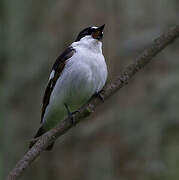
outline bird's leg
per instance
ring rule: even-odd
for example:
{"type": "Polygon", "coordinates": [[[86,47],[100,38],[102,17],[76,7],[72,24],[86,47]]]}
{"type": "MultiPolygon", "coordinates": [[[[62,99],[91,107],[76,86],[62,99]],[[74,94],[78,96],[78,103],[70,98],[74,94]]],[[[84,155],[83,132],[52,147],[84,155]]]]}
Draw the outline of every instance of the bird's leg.
{"type": "Polygon", "coordinates": [[[100,91],[95,93],[94,96],[99,98],[103,103],[104,101],[104,97],[101,93],[104,91],[102,90],[100,91]]]}
{"type": "Polygon", "coordinates": [[[65,102],[64,104],[67,111],[68,116],[70,119],[72,123],[72,125],[75,125],[75,121],[73,115],[77,113],[80,113],[78,110],[73,112],[70,111],[69,107],[65,102]]]}

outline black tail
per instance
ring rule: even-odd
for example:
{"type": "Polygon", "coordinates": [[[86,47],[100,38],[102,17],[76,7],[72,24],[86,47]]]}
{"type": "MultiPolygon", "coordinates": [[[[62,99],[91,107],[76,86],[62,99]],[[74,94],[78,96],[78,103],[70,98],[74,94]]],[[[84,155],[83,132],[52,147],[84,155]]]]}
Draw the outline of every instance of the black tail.
{"type": "MultiPolygon", "coordinates": [[[[45,133],[45,132],[42,126],[38,129],[38,130],[35,136],[34,135],[34,139],[39,137],[45,133]]],[[[52,150],[53,147],[55,142],[53,142],[45,149],[48,151],[52,150]]],[[[33,140],[31,142],[30,140],[29,149],[33,147],[32,146],[36,143],[38,139],[37,140],[33,140]]]]}
{"type": "Polygon", "coordinates": [[[43,128],[43,126],[41,126],[38,130],[35,136],[33,137],[36,138],[44,134],[45,132],[43,128]]]}

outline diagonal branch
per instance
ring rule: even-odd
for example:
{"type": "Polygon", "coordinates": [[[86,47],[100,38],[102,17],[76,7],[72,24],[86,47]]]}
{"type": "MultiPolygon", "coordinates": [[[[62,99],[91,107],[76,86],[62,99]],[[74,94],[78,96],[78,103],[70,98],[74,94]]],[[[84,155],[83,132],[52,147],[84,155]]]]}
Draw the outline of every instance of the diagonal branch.
{"type": "MultiPolygon", "coordinates": [[[[150,62],[153,57],[155,56],[167,46],[171,43],[177,38],[179,37],[179,25],[177,25],[166,33],[162,34],[159,38],[155,39],[152,45],[147,49],[138,57],[135,59],[134,63],[128,66],[121,75],[117,76],[117,78],[107,85],[102,92],[102,96],[106,99],[113,95],[116,92],[121,88],[128,83],[131,78],[141,69],[150,62]]],[[[72,126],[71,121],[68,117],[66,119],[60,122],[57,126],[46,133],[41,137],[40,138],[37,142],[22,158],[15,166],[9,174],[6,179],[7,180],[15,180],[19,178],[23,173],[30,165],[40,154],[42,152],[55,140],[60,136],[67,132],[72,126]]],[[[99,98],[95,97],[93,97],[89,102],[89,103],[80,109],[80,113],[75,114],[74,117],[75,122],[79,122],[83,119],[91,114],[102,102],[99,98]]]]}

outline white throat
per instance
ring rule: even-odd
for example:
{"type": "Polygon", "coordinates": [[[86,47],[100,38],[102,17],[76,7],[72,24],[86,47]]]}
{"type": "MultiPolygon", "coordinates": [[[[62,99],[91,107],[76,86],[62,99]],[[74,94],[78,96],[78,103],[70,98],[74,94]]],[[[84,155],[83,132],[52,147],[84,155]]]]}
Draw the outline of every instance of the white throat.
{"type": "Polygon", "coordinates": [[[86,36],[80,39],[80,41],[72,43],[72,47],[79,47],[86,48],[91,51],[98,53],[102,53],[102,42],[96,39],[94,39],[91,35],[87,35],[89,36],[86,36]]]}

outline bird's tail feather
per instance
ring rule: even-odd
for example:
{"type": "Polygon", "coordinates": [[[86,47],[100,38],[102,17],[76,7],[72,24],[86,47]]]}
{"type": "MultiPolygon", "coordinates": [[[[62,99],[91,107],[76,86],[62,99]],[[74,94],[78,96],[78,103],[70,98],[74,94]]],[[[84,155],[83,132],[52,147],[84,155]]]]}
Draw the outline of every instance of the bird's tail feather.
{"type": "MultiPolygon", "coordinates": [[[[43,126],[41,126],[38,130],[36,134],[32,140],[33,141],[30,141],[29,145],[29,149],[33,147],[32,146],[36,143],[38,139],[38,137],[39,137],[45,133],[46,132],[43,128],[43,126]],[[35,140],[36,138],[37,140],[35,140]]],[[[45,149],[48,151],[52,150],[53,147],[55,142],[53,142],[45,149]]]]}
{"type": "Polygon", "coordinates": [[[42,125],[38,130],[35,136],[33,137],[36,138],[40,136],[45,133],[45,131],[42,125]]]}

